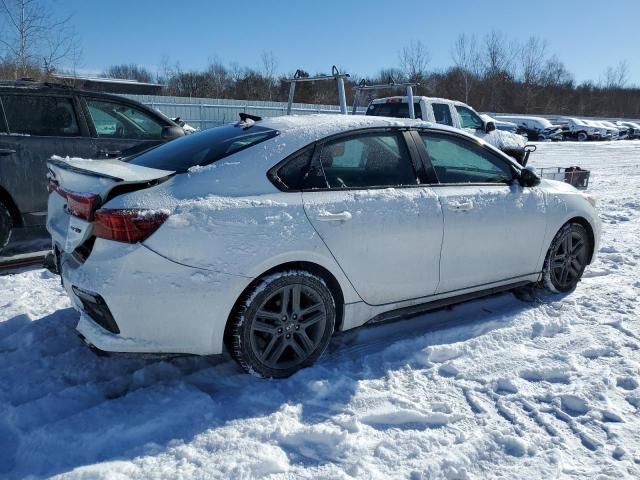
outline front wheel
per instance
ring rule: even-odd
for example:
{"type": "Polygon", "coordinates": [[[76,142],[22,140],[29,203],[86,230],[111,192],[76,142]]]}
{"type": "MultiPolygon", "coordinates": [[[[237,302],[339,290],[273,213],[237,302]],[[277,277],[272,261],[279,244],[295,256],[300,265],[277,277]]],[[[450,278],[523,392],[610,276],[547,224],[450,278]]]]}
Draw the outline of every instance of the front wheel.
{"type": "Polygon", "coordinates": [[[265,277],[248,293],[231,319],[229,348],[233,357],[246,371],[262,377],[275,378],[286,378],[299,370],[314,363],[320,356],[328,345],[335,326],[336,310],[332,293],[322,279],[305,271],[296,271],[278,273],[265,277]]]}
{"type": "Polygon", "coordinates": [[[586,132],[579,132],[577,135],[577,140],[581,142],[587,141],[588,140],[588,136],[586,132]]]}
{"type": "Polygon", "coordinates": [[[0,201],[0,250],[4,248],[8,244],[11,237],[13,226],[13,219],[10,212],[6,206],[0,201]]]}
{"type": "Polygon", "coordinates": [[[545,258],[543,270],[543,278],[544,286],[555,293],[570,291],[575,288],[582,276],[587,265],[591,246],[589,236],[585,228],[577,223],[569,223],[562,227],[554,238],[545,258]]]}

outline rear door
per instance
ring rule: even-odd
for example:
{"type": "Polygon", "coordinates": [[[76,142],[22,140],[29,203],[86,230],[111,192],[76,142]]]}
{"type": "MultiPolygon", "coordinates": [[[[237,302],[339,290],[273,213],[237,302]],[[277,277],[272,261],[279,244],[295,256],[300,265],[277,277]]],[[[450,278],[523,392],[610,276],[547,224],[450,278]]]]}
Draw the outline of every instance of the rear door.
{"type": "Polygon", "coordinates": [[[440,200],[444,217],[444,234],[440,266],[440,281],[437,293],[444,293],[488,284],[536,273],[538,260],[541,253],[546,227],[546,207],[544,195],[538,188],[523,188],[514,178],[514,172],[508,161],[492,151],[465,137],[441,132],[421,132],[420,137],[439,182],[434,188],[440,200]]]}
{"type": "Polygon", "coordinates": [[[96,149],[94,153],[94,158],[115,158],[130,155],[157,145],[165,141],[162,137],[162,130],[167,124],[158,117],[146,111],[127,102],[119,102],[115,100],[86,96],[82,99],[89,122],[90,130],[96,141],[96,149]]]}
{"type": "Polygon", "coordinates": [[[21,212],[26,215],[24,223],[44,224],[47,204],[47,162],[53,155],[75,157],[88,157],[93,153],[94,147],[81,115],[79,115],[76,101],[72,95],[57,94],[53,95],[36,93],[22,94],[3,93],[0,97],[8,125],[8,135],[0,137],[0,176],[1,186],[8,191],[21,212]]]}
{"type": "Polygon", "coordinates": [[[320,182],[314,181],[315,188],[303,192],[304,209],[309,219],[363,300],[373,306],[431,295],[435,292],[439,279],[439,261],[443,223],[442,211],[437,198],[429,187],[421,185],[423,174],[417,167],[415,145],[407,132],[392,130],[363,131],[332,139],[317,147],[313,159],[312,177],[321,177],[320,182]]]}

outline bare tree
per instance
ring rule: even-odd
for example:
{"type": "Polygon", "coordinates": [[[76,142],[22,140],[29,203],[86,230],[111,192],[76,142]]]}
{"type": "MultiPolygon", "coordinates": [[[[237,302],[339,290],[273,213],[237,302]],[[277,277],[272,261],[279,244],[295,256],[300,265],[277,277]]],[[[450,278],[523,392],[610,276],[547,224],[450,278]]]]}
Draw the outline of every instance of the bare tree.
{"type": "Polygon", "coordinates": [[[477,40],[475,35],[469,36],[462,34],[457,38],[451,53],[451,57],[455,65],[459,70],[464,82],[465,103],[469,103],[469,95],[472,85],[472,81],[478,74],[480,63],[479,53],[477,47],[477,40]]]}
{"type": "Polygon", "coordinates": [[[616,67],[608,67],[605,72],[605,76],[604,85],[607,88],[624,88],[628,81],[628,73],[629,69],[627,60],[621,60],[616,67]]]}
{"type": "Polygon", "coordinates": [[[15,77],[26,75],[29,70],[36,66],[42,66],[47,74],[54,71],[61,62],[70,60],[76,63],[80,54],[76,35],[71,24],[71,16],[59,18],[51,11],[46,3],[41,0],[0,0],[0,18],[3,33],[0,39],[0,45],[8,57],[12,59],[15,64],[15,77]]]}
{"type": "Polygon", "coordinates": [[[539,82],[542,74],[546,56],[547,42],[539,37],[532,36],[521,46],[518,58],[520,65],[522,81],[526,84],[531,85],[535,84],[539,82]]]}
{"type": "Polygon", "coordinates": [[[409,81],[414,82],[420,81],[422,79],[426,76],[427,67],[431,59],[431,56],[428,50],[420,40],[412,40],[408,45],[402,48],[399,52],[399,57],[400,67],[409,81]]]}
{"type": "Polygon", "coordinates": [[[546,41],[532,35],[520,48],[518,58],[518,60],[524,91],[523,99],[524,103],[524,112],[528,113],[534,101],[534,98],[542,80],[542,76],[544,71],[546,51],[547,45],[546,41]]]}
{"type": "Polygon", "coordinates": [[[505,36],[501,33],[494,30],[484,36],[483,66],[486,75],[493,76],[511,70],[515,47],[513,43],[509,43],[505,36]]]}
{"type": "Polygon", "coordinates": [[[136,80],[140,82],[150,83],[154,80],[152,72],[147,69],[146,68],[136,64],[123,64],[119,65],[113,65],[106,69],[106,70],[101,76],[113,78],[136,80]]]}
{"type": "Polygon", "coordinates": [[[272,51],[262,51],[260,56],[261,72],[267,81],[267,91],[268,99],[272,101],[273,88],[275,84],[276,72],[278,65],[278,61],[272,51]]]}

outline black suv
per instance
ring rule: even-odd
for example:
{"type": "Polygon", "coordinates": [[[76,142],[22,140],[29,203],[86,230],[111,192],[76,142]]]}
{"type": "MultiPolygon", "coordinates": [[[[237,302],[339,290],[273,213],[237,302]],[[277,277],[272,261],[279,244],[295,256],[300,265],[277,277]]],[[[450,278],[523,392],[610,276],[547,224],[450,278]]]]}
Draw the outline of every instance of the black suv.
{"type": "Polygon", "coordinates": [[[124,157],[185,134],[182,128],[159,112],[134,101],[118,96],[95,92],[79,90],[59,85],[26,81],[0,82],[0,251],[6,246],[15,227],[43,226],[46,220],[47,198],[47,160],[54,155],[98,159],[124,157]]]}

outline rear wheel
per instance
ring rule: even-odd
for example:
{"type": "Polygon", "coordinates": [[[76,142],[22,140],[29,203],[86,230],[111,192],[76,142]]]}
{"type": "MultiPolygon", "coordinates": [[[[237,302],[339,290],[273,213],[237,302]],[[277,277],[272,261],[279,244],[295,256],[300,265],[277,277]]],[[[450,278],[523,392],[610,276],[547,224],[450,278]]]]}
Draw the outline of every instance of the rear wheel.
{"type": "Polygon", "coordinates": [[[229,348],[233,356],[246,371],[262,377],[279,378],[287,377],[299,370],[314,363],[327,347],[334,329],[336,315],[334,299],[329,289],[321,278],[304,271],[289,271],[270,275],[261,280],[249,293],[232,318],[230,328],[230,343],[229,348]]]}
{"type": "Polygon", "coordinates": [[[546,255],[543,271],[543,278],[544,286],[554,292],[568,292],[575,288],[582,276],[587,264],[591,247],[589,236],[585,228],[577,223],[568,223],[556,235],[546,255]]]}
{"type": "Polygon", "coordinates": [[[10,212],[6,206],[0,201],[0,249],[4,248],[8,244],[11,237],[13,226],[13,219],[10,212]]]}

